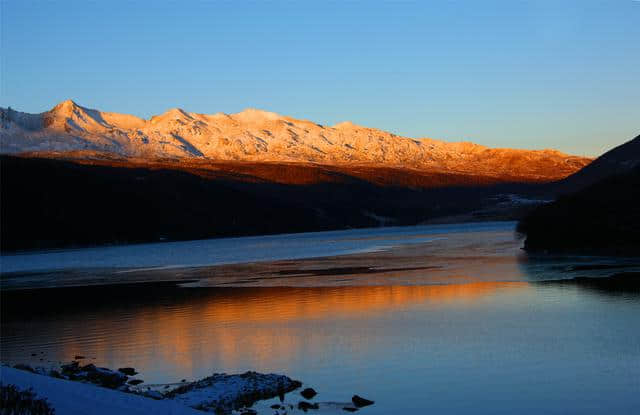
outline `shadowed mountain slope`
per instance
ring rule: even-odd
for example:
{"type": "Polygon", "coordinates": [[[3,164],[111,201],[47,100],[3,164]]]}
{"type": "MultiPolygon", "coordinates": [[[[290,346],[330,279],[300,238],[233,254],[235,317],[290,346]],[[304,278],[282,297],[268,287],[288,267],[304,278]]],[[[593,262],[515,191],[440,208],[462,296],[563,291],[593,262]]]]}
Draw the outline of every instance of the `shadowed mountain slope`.
{"type": "Polygon", "coordinates": [[[613,175],[627,172],[640,165],[640,135],[633,139],[605,153],[580,170],[564,179],[558,183],[558,188],[561,193],[568,193],[576,191],[613,175]]]}
{"type": "Polygon", "coordinates": [[[531,251],[567,252],[640,255],[640,180],[640,135],[628,142],[608,151],[582,170],[555,184],[550,185],[560,196],[555,202],[538,207],[522,219],[518,226],[519,231],[527,235],[524,248],[531,251]]]}

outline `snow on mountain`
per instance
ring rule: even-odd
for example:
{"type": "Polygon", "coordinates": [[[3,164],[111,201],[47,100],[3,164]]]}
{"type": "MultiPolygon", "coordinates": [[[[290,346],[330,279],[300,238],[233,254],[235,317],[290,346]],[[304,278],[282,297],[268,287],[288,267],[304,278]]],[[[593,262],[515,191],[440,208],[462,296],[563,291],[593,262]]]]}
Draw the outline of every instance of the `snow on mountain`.
{"type": "Polygon", "coordinates": [[[247,109],[237,114],[195,114],[176,108],[146,120],[131,115],[105,112],[85,108],[68,99],[42,114],[29,114],[1,108],[0,152],[7,154],[28,153],[68,153],[132,158],[155,159],[208,159],[220,161],[285,162],[314,163],[332,165],[367,165],[405,168],[423,170],[527,178],[531,180],[550,180],[562,178],[589,164],[590,159],[571,156],[552,150],[528,150],[494,149],[471,143],[461,142],[452,143],[429,139],[415,139],[397,136],[388,132],[344,122],[331,127],[255,109],[247,109]]]}

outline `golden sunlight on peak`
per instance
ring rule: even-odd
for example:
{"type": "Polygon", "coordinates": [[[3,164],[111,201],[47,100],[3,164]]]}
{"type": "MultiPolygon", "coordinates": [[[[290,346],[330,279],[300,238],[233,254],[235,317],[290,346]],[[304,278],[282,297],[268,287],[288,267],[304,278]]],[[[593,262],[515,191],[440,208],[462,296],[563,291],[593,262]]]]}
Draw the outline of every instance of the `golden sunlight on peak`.
{"type": "Polygon", "coordinates": [[[340,129],[359,128],[361,127],[357,125],[350,121],[344,121],[333,125],[333,128],[340,129]]]}
{"type": "Polygon", "coordinates": [[[242,111],[231,115],[231,118],[244,122],[251,122],[267,120],[277,120],[285,118],[279,114],[272,112],[267,111],[253,108],[247,108],[242,111]]]}
{"type": "Polygon", "coordinates": [[[79,107],[73,100],[69,99],[62,101],[53,107],[50,111],[53,112],[68,112],[73,110],[74,108],[79,107]]]}

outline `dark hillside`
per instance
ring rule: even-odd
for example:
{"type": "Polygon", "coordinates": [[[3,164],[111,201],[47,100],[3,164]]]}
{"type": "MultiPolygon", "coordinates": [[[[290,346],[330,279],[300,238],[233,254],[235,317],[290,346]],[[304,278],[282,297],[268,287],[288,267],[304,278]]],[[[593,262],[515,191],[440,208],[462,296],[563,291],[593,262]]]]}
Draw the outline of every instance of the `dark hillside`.
{"type": "Polygon", "coordinates": [[[557,183],[557,191],[562,194],[571,193],[598,182],[610,176],[627,172],[640,165],[640,136],[636,136],[635,138],[623,144],[612,149],[599,157],[590,164],[580,170],[557,183]]]}
{"type": "MultiPolygon", "coordinates": [[[[510,184],[425,188],[377,184],[339,172],[317,172],[312,165],[303,167],[305,177],[331,174],[334,180],[293,184],[265,182],[263,172],[254,177],[250,168],[239,174],[215,174],[197,169],[192,172],[165,168],[121,167],[79,164],[60,160],[2,156],[1,161],[1,247],[3,251],[165,240],[178,240],[216,237],[325,230],[386,225],[411,225],[442,216],[463,214],[484,209],[496,195],[508,193],[533,194],[539,191],[540,185],[510,184]]],[[[279,177],[301,175],[300,166],[268,167],[277,170],[279,177]]],[[[366,173],[385,176],[386,171],[366,173]]]]}
{"type": "Polygon", "coordinates": [[[562,196],[555,202],[539,207],[519,223],[519,231],[526,234],[525,249],[529,251],[567,252],[577,253],[630,255],[640,255],[640,167],[636,167],[629,172],[612,176],[591,185],[573,194],[562,196]]]}

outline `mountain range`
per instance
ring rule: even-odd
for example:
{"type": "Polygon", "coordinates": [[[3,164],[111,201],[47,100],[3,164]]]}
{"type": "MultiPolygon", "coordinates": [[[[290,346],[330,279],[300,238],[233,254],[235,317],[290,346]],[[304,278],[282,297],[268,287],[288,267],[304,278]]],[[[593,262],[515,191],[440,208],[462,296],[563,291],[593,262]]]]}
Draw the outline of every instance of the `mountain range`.
{"type": "Polygon", "coordinates": [[[554,150],[495,149],[471,143],[408,138],[346,122],[328,126],[253,109],[234,114],[198,114],[174,109],[146,120],[134,116],[88,109],[68,100],[39,115],[0,108],[0,151],[2,216],[0,249],[8,251],[164,240],[174,240],[442,222],[446,221],[518,219],[541,203],[553,199],[556,185],[591,163],[592,159],[564,154],[554,150]]]}
{"type": "Polygon", "coordinates": [[[210,162],[290,163],[335,166],[341,169],[359,167],[383,167],[432,173],[483,177],[490,182],[546,182],[561,179],[589,164],[590,158],[572,156],[553,150],[532,150],[495,149],[467,142],[447,142],[426,138],[416,139],[398,136],[381,130],[359,126],[349,122],[328,126],[254,109],[248,109],[235,114],[218,113],[210,115],[192,113],[176,108],[146,120],[135,116],[88,109],[68,100],[41,114],[30,114],[1,108],[0,151],[5,154],[27,154],[31,156],[89,160],[124,159],[130,163],[163,162],[192,164],[206,169],[210,162]]]}

